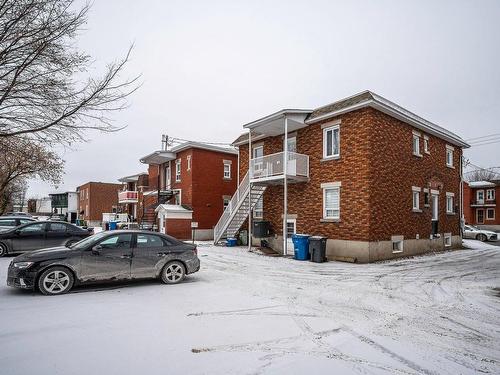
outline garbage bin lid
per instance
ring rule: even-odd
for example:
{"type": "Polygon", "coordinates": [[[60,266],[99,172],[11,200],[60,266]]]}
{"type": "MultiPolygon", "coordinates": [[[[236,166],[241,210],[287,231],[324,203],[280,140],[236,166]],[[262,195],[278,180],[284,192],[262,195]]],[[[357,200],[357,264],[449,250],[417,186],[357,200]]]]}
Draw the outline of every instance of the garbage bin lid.
{"type": "Polygon", "coordinates": [[[326,237],[320,236],[311,236],[310,239],[315,240],[320,240],[327,239],[326,237]]]}
{"type": "Polygon", "coordinates": [[[308,238],[311,236],[307,234],[300,234],[296,233],[298,234],[293,234],[292,237],[293,239],[293,237],[298,238],[308,238]]]}

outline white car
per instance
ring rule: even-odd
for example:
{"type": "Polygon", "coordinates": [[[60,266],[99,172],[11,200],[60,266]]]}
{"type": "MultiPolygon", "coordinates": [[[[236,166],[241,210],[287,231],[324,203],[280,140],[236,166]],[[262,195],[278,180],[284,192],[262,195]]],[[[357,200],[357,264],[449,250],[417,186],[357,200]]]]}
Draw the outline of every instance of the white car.
{"type": "Polygon", "coordinates": [[[464,238],[474,239],[485,242],[486,241],[497,241],[498,239],[498,234],[495,232],[481,229],[471,225],[465,225],[464,230],[464,238]]]}

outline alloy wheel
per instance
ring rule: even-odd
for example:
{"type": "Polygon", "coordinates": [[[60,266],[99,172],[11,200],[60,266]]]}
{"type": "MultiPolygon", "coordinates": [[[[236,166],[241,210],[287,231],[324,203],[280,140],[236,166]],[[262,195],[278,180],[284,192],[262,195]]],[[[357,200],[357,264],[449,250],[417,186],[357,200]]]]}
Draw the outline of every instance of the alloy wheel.
{"type": "Polygon", "coordinates": [[[7,254],[7,248],[5,244],[1,243],[0,244],[0,257],[1,257],[7,254]]]}
{"type": "Polygon", "coordinates": [[[65,272],[60,270],[53,270],[45,275],[43,278],[42,283],[43,286],[46,291],[51,294],[59,294],[64,292],[70,287],[71,280],[70,276],[65,272]]]}
{"type": "Polygon", "coordinates": [[[174,284],[179,282],[183,280],[185,273],[183,265],[178,262],[175,262],[168,264],[165,268],[163,272],[162,278],[165,283],[174,284]]]}

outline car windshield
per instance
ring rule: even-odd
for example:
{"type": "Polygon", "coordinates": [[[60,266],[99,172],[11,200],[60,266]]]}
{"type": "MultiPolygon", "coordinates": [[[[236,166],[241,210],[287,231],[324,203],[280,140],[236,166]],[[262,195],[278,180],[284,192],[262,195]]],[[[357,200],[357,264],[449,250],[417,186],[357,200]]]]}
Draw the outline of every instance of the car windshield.
{"type": "Polygon", "coordinates": [[[104,231],[97,234],[88,237],[68,247],[75,250],[82,250],[90,246],[104,237],[110,233],[104,231]]]}

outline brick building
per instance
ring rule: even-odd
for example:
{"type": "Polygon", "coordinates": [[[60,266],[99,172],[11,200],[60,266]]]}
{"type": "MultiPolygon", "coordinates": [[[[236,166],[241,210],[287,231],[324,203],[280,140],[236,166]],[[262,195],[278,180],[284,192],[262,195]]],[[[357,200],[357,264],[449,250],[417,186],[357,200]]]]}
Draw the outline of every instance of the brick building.
{"type": "Polygon", "coordinates": [[[78,213],[79,219],[84,220],[91,226],[100,226],[102,222],[102,213],[108,213],[117,212],[118,202],[117,192],[121,189],[122,185],[114,183],[93,182],[89,182],[77,187],[78,199],[78,213]]]}
{"type": "Polygon", "coordinates": [[[464,215],[466,223],[477,226],[483,229],[496,230],[494,231],[500,230],[500,210],[496,203],[496,198],[500,193],[500,180],[494,180],[492,181],[477,181],[464,184],[464,215]]]}
{"type": "Polygon", "coordinates": [[[327,256],[331,259],[340,259],[367,262],[421,253],[461,244],[460,218],[462,148],[469,147],[460,137],[371,92],[367,91],[314,110],[284,110],[244,125],[250,132],[239,137],[233,144],[239,148],[239,188],[215,228],[215,240],[236,234],[248,221],[249,209],[253,211],[252,216],[269,222],[273,233],[266,240],[275,250],[291,252],[290,236],[294,233],[327,236],[327,256]],[[249,164],[249,148],[252,152],[249,164]]]}
{"type": "Polygon", "coordinates": [[[150,194],[149,177],[148,172],[142,172],[140,173],[123,177],[117,180],[122,184],[121,189],[118,193],[118,213],[127,213],[132,222],[137,222],[141,224],[143,221],[148,222],[147,217],[145,219],[147,202],[145,202],[150,194]]]}
{"type": "Polygon", "coordinates": [[[141,163],[148,165],[147,182],[139,186],[135,175],[133,182],[130,178],[122,179],[127,184],[127,193],[119,192],[129,201],[136,206],[134,215],[139,221],[156,224],[160,231],[170,234],[181,239],[191,239],[191,222],[199,223],[195,233],[196,239],[205,240],[213,238],[213,228],[236,189],[238,169],[237,163],[238,159],[237,152],[234,148],[227,148],[192,142],[187,142],[166,150],[156,151],[140,159],[141,163]]]}

